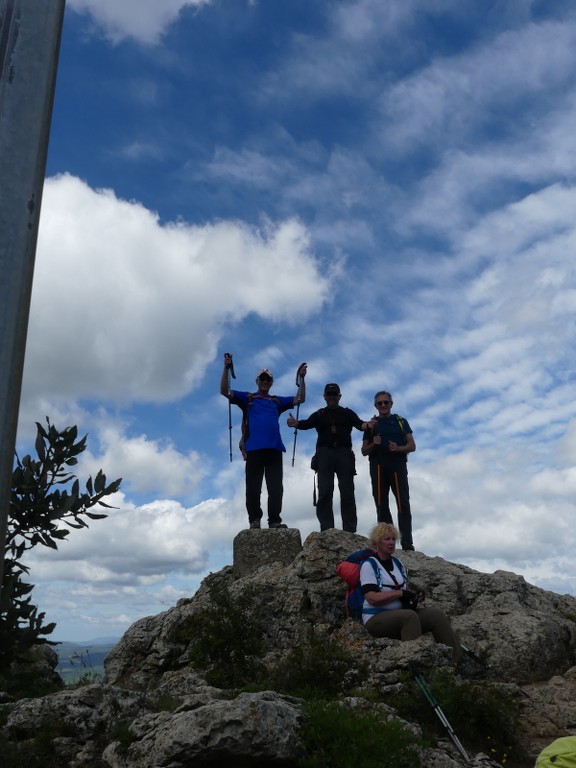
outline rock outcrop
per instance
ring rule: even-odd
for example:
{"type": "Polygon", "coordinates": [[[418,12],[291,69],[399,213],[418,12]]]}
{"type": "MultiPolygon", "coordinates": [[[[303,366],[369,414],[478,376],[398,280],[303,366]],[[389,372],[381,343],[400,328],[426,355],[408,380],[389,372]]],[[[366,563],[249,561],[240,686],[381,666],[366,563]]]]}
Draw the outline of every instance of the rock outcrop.
{"type": "MultiPolygon", "coordinates": [[[[234,564],[206,578],[197,593],[164,613],[135,622],[107,658],[105,682],[8,705],[2,736],[10,744],[22,743],[44,727],[58,725],[54,746],[63,766],[74,768],[171,768],[206,767],[228,762],[238,766],[293,766],[298,756],[298,734],[302,718],[302,701],[273,691],[233,694],[207,684],[205,672],[191,668],[187,643],[179,629],[194,621],[194,617],[211,604],[211,590],[215,584],[225,585],[233,597],[249,594],[265,607],[262,623],[266,646],[264,656],[277,660],[308,640],[311,628],[363,659],[367,667],[363,684],[385,696],[402,685],[410,661],[416,661],[424,672],[450,665],[451,651],[427,636],[412,642],[370,638],[362,626],[344,617],[344,586],[335,573],[336,564],[352,551],[367,546],[366,538],[336,530],[311,534],[303,544],[296,529],[241,531],[234,540],[234,564]]],[[[489,574],[417,552],[404,552],[400,554],[415,583],[426,586],[427,603],[445,610],[464,645],[490,663],[483,683],[505,692],[521,706],[521,732],[526,754],[526,768],[530,768],[541,749],[557,737],[576,733],[576,599],[541,590],[513,573],[501,571],[489,574]]],[[[466,761],[448,738],[425,752],[423,766],[499,766],[490,756],[476,754],[466,761]]],[[[396,717],[394,710],[383,703],[376,705],[390,717],[396,717]]],[[[361,706],[351,697],[348,706],[361,706]]]]}

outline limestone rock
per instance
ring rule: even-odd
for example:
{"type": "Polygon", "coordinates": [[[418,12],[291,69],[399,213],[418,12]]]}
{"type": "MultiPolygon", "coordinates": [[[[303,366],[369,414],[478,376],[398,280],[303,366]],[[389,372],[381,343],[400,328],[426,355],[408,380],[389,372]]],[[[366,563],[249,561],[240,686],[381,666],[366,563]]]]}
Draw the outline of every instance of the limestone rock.
{"type": "Polygon", "coordinates": [[[186,701],[172,713],[147,714],[131,723],[130,730],[135,740],[126,750],[115,742],[104,751],[104,760],[113,768],[151,768],[181,765],[203,767],[229,763],[231,754],[235,765],[250,761],[250,765],[284,764],[294,761],[297,751],[296,738],[300,716],[298,702],[272,692],[250,694],[244,693],[231,701],[213,700],[196,707],[194,702],[186,701]]]}
{"type": "MultiPolygon", "coordinates": [[[[206,578],[197,593],[163,613],[135,622],[105,660],[106,682],[6,706],[6,725],[0,733],[10,744],[30,740],[41,728],[56,728],[53,747],[67,768],[154,768],[161,765],[171,768],[204,768],[229,761],[233,765],[292,766],[297,756],[302,702],[272,691],[234,695],[208,685],[204,671],[191,668],[186,635],[177,630],[198,620],[200,610],[213,604],[214,587],[224,585],[235,599],[248,594],[262,607],[261,625],[266,641],[265,664],[284,657],[294,647],[308,642],[311,629],[364,659],[367,671],[360,686],[380,692],[382,700],[401,688],[411,661],[416,660],[425,673],[450,664],[451,651],[426,635],[413,642],[371,638],[360,624],[344,617],[345,586],[336,575],[336,565],[350,552],[368,545],[364,537],[336,530],[310,534],[303,545],[298,531],[291,529],[242,531],[234,541],[234,564],[206,578]]],[[[534,587],[516,574],[499,571],[490,575],[418,552],[400,553],[413,581],[426,589],[428,604],[438,606],[448,614],[464,645],[490,662],[484,681],[520,701],[522,712],[521,730],[529,755],[534,759],[545,745],[560,736],[576,732],[576,600],[534,587]]],[[[473,755],[467,764],[448,738],[425,752],[423,763],[427,768],[493,768],[499,764],[486,755],[473,755]]],[[[478,672],[478,665],[468,660],[468,672],[478,672]]]]}

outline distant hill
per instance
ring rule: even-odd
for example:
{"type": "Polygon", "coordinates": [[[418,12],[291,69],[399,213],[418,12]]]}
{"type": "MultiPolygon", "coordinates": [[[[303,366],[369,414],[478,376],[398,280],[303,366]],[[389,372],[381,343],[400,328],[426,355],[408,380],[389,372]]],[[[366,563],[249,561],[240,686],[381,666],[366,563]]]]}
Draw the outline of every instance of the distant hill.
{"type": "Polygon", "coordinates": [[[56,669],[67,685],[71,685],[80,681],[85,682],[101,682],[104,675],[104,659],[120,638],[104,637],[106,638],[97,638],[91,641],[81,642],[62,641],[57,645],[53,647],[60,658],[56,669]]]}

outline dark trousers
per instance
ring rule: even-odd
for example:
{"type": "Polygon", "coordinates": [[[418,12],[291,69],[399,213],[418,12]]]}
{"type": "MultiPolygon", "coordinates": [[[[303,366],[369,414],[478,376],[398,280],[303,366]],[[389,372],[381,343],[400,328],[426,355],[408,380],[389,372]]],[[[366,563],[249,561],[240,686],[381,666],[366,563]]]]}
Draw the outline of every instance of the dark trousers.
{"type": "Polygon", "coordinates": [[[389,503],[389,494],[391,490],[396,500],[398,511],[398,524],[401,540],[401,546],[404,548],[413,546],[412,530],[412,521],[409,492],[407,463],[404,459],[386,455],[380,462],[374,461],[370,463],[370,471],[373,495],[376,507],[378,521],[393,524],[389,503]]]}
{"type": "Polygon", "coordinates": [[[453,661],[458,664],[461,660],[463,655],[462,648],[447,616],[438,608],[421,607],[416,610],[384,610],[370,618],[365,625],[369,633],[376,637],[386,637],[405,641],[417,639],[424,633],[431,632],[437,642],[450,646],[453,650],[453,661]]]}
{"type": "Polygon", "coordinates": [[[316,450],[317,461],[318,499],[317,497],[316,511],[321,531],[334,527],[333,500],[335,474],[338,479],[338,483],[340,494],[340,504],[343,530],[356,533],[357,523],[357,518],[354,487],[355,459],[351,449],[343,447],[321,447],[316,450]]]}
{"type": "Polygon", "coordinates": [[[263,480],[265,476],[268,495],[268,524],[281,522],[281,513],[283,493],[283,461],[282,452],[272,449],[261,449],[247,452],[245,467],[246,487],[246,506],[250,522],[261,520],[263,513],[261,507],[261,496],[263,480]]]}

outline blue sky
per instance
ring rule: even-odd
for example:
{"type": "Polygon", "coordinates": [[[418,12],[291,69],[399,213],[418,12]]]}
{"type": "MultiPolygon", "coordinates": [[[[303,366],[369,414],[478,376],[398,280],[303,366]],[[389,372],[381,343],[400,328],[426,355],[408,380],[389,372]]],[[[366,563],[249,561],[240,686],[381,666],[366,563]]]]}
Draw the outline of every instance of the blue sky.
{"type": "MultiPolygon", "coordinates": [[[[110,478],[125,478],[109,517],[71,535],[58,551],[34,551],[30,557],[36,601],[57,626],[55,639],[82,640],[121,633],[136,619],[159,612],[194,592],[205,575],[231,563],[233,538],[245,525],[243,463],[237,450],[229,461],[228,403],[218,394],[223,352],[234,353],[238,389],[251,389],[259,367],[273,369],[276,394],[293,395],[298,363],[308,362],[308,396],[300,415],[321,408],[324,383],[336,380],[343,391],[342,403],[369,418],[375,390],[391,389],[397,412],[409,419],[418,447],[409,465],[416,549],[485,571],[512,570],[535,584],[566,594],[576,592],[574,509],[576,485],[576,396],[574,339],[576,299],[576,10],[569,0],[417,0],[203,0],[67,0],[40,231],[19,426],[19,450],[30,447],[35,422],[47,416],[59,427],[76,424],[90,446],[78,473],[81,478],[102,468],[110,478]]],[[[286,446],[284,520],[305,535],[318,528],[312,501],[314,433],[299,433],[295,465],[291,467],[292,433],[282,421],[286,446]]],[[[356,433],[359,532],[367,534],[375,520],[367,469],[356,433]]],[[[240,414],[235,408],[233,438],[239,439],[240,414]]]]}

